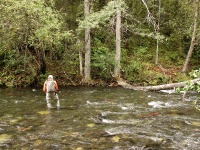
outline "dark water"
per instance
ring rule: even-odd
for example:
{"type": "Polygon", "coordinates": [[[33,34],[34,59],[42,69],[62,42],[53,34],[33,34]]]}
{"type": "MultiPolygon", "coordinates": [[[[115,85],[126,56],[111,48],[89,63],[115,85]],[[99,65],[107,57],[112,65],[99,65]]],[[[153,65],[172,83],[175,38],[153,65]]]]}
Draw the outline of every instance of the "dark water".
{"type": "Polygon", "coordinates": [[[6,149],[41,150],[45,149],[60,150],[96,150],[100,149],[105,150],[158,150],[162,149],[185,150],[197,150],[200,146],[200,113],[192,104],[194,100],[197,100],[197,95],[193,95],[184,103],[181,102],[181,95],[177,94],[168,94],[157,92],[147,92],[128,90],[120,88],[96,88],[77,87],[71,88],[61,89],[59,93],[62,108],[60,110],[54,109],[48,110],[46,107],[45,96],[41,89],[31,90],[33,89],[0,89],[0,149],[6,149]]]}

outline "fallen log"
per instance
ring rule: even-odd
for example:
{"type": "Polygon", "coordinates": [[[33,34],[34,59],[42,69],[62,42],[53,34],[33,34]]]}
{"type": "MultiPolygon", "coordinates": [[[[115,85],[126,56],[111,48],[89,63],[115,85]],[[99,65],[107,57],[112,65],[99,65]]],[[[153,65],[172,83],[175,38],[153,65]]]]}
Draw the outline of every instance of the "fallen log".
{"type": "Polygon", "coordinates": [[[188,82],[196,84],[197,83],[200,81],[200,78],[197,78],[195,79],[183,82],[175,83],[166,84],[153,86],[134,86],[127,83],[122,79],[120,79],[116,82],[118,82],[118,85],[122,86],[123,88],[136,90],[151,91],[155,91],[167,89],[172,89],[182,87],[184,87],[188,82]]]}

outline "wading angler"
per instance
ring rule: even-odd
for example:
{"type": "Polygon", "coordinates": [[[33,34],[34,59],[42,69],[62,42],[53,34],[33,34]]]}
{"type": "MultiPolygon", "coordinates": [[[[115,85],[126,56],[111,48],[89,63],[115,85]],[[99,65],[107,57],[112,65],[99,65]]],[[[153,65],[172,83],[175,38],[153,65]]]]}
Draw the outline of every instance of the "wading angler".
{"type": "Polygon", "coordinates": [[[59,98],[57,93],[58,89],[58,85],[56,81],[54,80],[52,75],[49,75],[47,80],[45,81],[43,86],[43,90],[46,94],[46,100],[48,109],[49,108],[53,108],[52,105],[53,101],[57,100],[55,101],[57,101],[57,105],[56,105],[59,110],[60,106],[60,103],[59,98]]]}

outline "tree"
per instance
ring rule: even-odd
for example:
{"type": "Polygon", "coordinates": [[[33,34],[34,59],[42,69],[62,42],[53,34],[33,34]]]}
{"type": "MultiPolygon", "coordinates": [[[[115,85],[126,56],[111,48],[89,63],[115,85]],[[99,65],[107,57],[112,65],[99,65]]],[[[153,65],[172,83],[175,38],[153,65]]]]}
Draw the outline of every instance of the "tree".
{"type": "MultiPolygon", "coordinates": [[[[23,78],[31,78],[29,82],[33,82],[34,78],[40,73],[45,74],[46,72],[46,56],[45,52],[49,52],[50,56],[58,50],[61,46],[62,41],[68,38],[71,33],[67,31],[64,31],[62,27],[63,23],[63,19],[60,15],[57,10],[54,9],[54,2],[52,1],[45,2],[45,0],[34,0],[30,1],[24,0],[1,0],[0,3],[1,12],[0,25],[1,26],[0,31],[1,51],[5,52],[4,53],[4,62],[6,62],[4,66],[1,66],[1,70],[13,70],[13,80],[17,80],[17,76],[15,74],[19,75],[21,72],[21,76],[26,76],[23,78]]],[[[12,81],[16,84],[18,82],[12,81]]],[[[8,72],[11,73],[11,71],[8,72]]]]}
{"type": "Polygon", "coordinates": [[[195,44],[196,35],[198,24],[198,14],[199,4],[199,0],[195,0],[195,4],[194,4],[195,6],[194,19],[193,32],[191,41],[189,50],[182,70],[183,74],[184,73],[187,71],[189,62],[193,52],[195,44]]]}
{"type": "MultiPolygon", "coordinates": [[[[90,72],[91,72],[90,64],[91,60],[90,56],[91,54],[90,38],[90,27],[87,27],[85,30],[85,62],[84,77],[84,82],[87,83],[91,80],[90,72]]],[[[84,0],[84,12],[85,16],[88,16],[89,14],[89,0],[84,0]]]]}
{"type": "Polygon", "coordinates": [[[116,21],[116,50],[115,59],[115,63],[114,74],[115,78],[120,77],[120,66],[121,50],[121,10],[117,10],[116,21]]]}
{"type": "Polygon", "coordinates": [[[158,64],[158,60],[159,46],[159,31],[160,17],[160,13],[161,1],[159,0],[159,2],[158,6],[159,4],[158,8],[159,6],[158,11],[159,11],[158,14],[159,14],[158,18],[158,22],[156,24],[156,21],[154,17],[150,11],[148,7],[146,2],[144,1],[146,0],[142,0],[142,1],[146,8],[147,12],[147,18],[148,22],[152,24],[154,28],[154,30],[156,37],[157,42],[156,51],[156,57],[155,62],[156,66],[158,64]]]}
{"type": "MultiPolygon", "coordinates": [[[[188,81],[183,82],[175,83],[166,84],[153,86],[134,86],[129,84],[122,80],[118,80],[118,84],[123,87],[127,89],[139,90],[148,91],[157,91],[166,89],[170,89],[183,87],[187,85],[188,83],[188,81]]],[[[197,79],[190,80],[189,82],[193,84],[198,84],[200,82],[200,78],[195,78],[197,79]]]]}
{"type": "MultiPolygon", "coordinates": [[[[99,28],[100,24],[106,24],[107,22],[112,16],[117,15],[116,24],[116,50],[115,61],[114,76],[117,77],[119,76],[120,72],[120,68],[121,46],[120,41],[121,43],[121,35],[120,31],[121,25],[121,12],[124,12],[126,8],[126,6],[123,0],[116,0],[114,1],[110,1],[101,11],[89,14],[87,12],[86,15],[85,20],[79,22],[79,28],[80,30],[85,29],[85,36],[86,48],[89,49],[85,52],[88,52],[84,55],[88,57],[86,58],[85,56],[85,58],[88,64],[90,60],[90,52],[89,46],[90,48],[90,43],[88,43],[90,39],[89,32],[91,28],[99,28]]],[[[88,70],[85,70],[85,80],[88,79],[90,79],[88,74],[90,67],[89,69],[89,65],[88,65],[84,67],[89,70],[87,71],[88,70]],[[87,72],[87,76],[86,74],[87,72]]],[[[88,9],[86,5],[86,0],[85,1],[85,7],[88,9]]],[[[87,11],[86,9],[85,12],[87,11]]]]}
{"type": "Polygon", "coordinates": [[[155,32],[157,36],[157,40],[156,38],[157,41],[156,54],[155,64],[157,65],[158,64],[159,54],[159,39],[158,35],[160,28],[160,16],[161,4],[161,0],[159,0],[159,2],[158,6],[159,4],[158,8],[159,6],[158,11],[158,16],[157,29],[156,28],[155,32]]]}
{"type": "Polygon", "coordinates": [[[81,79],[83,76],[83,60],[82,59],[83,51],[81,45],[82,47],[81,42],[78,38],[77,43],[78,47],[77,45],[79,52],[79,67],[81,79]]]}

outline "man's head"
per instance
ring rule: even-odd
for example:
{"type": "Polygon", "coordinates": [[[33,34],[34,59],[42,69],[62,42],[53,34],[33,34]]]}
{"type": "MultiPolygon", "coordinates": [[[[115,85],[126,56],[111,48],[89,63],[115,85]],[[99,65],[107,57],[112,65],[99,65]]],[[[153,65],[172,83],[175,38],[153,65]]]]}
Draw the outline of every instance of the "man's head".
{"type": "Polygon", "coordinates": [[[48,78],[49,79],[53,79],[53,75],[49,75],[48,78]]]}

